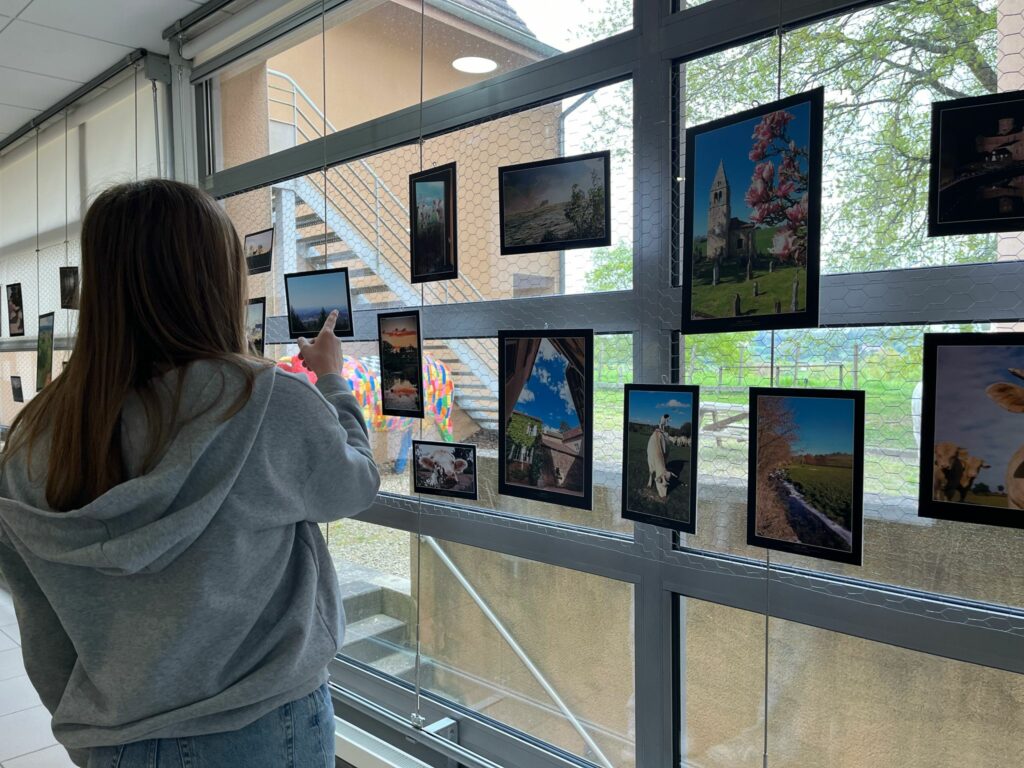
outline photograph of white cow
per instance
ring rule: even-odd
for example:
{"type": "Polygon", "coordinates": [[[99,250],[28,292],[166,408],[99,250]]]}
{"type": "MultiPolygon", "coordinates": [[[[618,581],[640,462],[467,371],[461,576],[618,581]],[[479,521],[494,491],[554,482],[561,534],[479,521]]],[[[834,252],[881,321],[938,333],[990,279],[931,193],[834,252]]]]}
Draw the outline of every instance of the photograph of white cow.
{"type": "Polygon", "coordinates": [[[925,334],[922,415],[921,480],[919,514],[924,517],[1024,528],[1024,393],[1024,333],[925,334]]]}
{"type": "Polygon", "coordinates": [[[630,384],[625,386],[622,517],[695,534],[696,468],[696,416],[699,412],[698,397],[699,388],[695,386],[630,384]]]}
{"type": "Polygon", "coordinates": [[[415,493],[446,496],[474,500],[478,498],[476,445],[413,440],[413,489],[415,493]]]}

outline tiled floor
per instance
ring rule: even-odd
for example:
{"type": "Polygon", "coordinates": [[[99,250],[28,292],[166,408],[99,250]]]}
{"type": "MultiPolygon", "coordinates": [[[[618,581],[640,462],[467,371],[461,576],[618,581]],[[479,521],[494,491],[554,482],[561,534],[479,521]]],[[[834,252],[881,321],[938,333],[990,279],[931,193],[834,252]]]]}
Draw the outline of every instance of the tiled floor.
{"type": "Polygon", "coordinates": [[[0,768],[74,768],[64,749],[56,743],[50,728],[50,714],[42,705],[25,672],[21,655],[20,638],[10,595],[0,586],[0,768]]]}

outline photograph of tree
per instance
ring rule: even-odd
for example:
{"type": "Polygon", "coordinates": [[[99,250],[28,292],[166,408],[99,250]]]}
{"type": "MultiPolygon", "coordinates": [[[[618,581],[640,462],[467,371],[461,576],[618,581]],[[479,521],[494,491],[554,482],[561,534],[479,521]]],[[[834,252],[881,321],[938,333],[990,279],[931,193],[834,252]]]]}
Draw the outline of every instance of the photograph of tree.
{"type": "Polygon", "coordinates": [[[348,268],[342,268],[285,274],[284,278],[288,311],[289,332],[291,338],[311,338],[317,336],[331,311],[336,309],[338,313],[334,335],[341,337],[350,337],[354,334],[349,286],[348,268]]]}
{"type": "Polygon", "coordinates": [[[410,176],[410,195],[411,283],[419,283],[457,278],[456,163],[451,163],[410,176]]]}
{"type": "Polygon", "coordinates": [[[1024,440],[1021,436],[1024,401],[1024,333],[925,334],[921,434],[921,461],[919,515],[925,517],[1024,528],[1024,440]]]}
{"type": "Polygon", "coordinates": [[[610,197],[610,151],[503,167],[499,168],[499,211],[502,255],[606,246],[610,245],[611,238],[610,197]]]}
{"type": "Polygon", "coordinates": [[[685,333],[814,326],[817,322],[817,309],[823,101],[823,89],[816,90],[687,130],[686,166],[684,282],[683,329],[685,333]]]}
{"type": "Polygon", "coordinates": [[[246,335],[256,354],[261,357],[264,355],[265,343],[265,325],[266,303],[265,297],[250,299],[247,306],[246,321],[246,335]]]}
{"type": "Polygon", "coordinates": [[[1024,230],[1024,93],[1017,92],[937,102],[932,105],[932,144],[929,195],[929,236],[1014,231],[1024,230]]]}
{"type": "Polygon", "coordinates": [[[249,275],[266,273],[271,270],[274,233],[274,227],[254,233],[245,235],[243,249],[245,254],[249,275]]]}
{"type": "Polygon", "coordinates": [[[22,384],[20,376],[12,376],[11,379],[12,393],[13,401],[19,403],[24,402],[24,397],[22,384]]]}
{"type": "Polygon", "coordinates": [[[473,500],[477,499],[477,466],[475,445],[414,440],[412,444],[414,468],[413,476],[414,492],[424,494],[446,496],[473,500]]]}
{"type": "Polygon", "coordinates": [[[419,310],[378,314],[379,346],[382,400],[382,414],[387,415],[423,418],[424,413],[423,388],[423,366],[419,310]]]}
{"type": "Polygon", "coordinates": [[[857,565],[861,565],[864,409],[864,393],[859,391],[755,388],[750,389],[750,415],[752,434],[749,451],[748,512],[748,544],[857,565]]]}
{"type": "Polygon", "coordinates": [[[23,305],[21,283],[14,283],[8,285],[6,289],[9,324],[9,331],[11,336],[22,336],[25,334],[23,305]]]}
{"type": "Polygon", "coordinates": [[[78,309],[78,294],[79,272],[78,267],[59,267],[60,287],[60,305],[62,309],[78,309]]]}
{"type": "Polygon", "coordinates": [[[699,410],[697,386],[626,384],[625,389],[622,514],[624,518],[667,527],[690,533],[695,533],[697,432],[696,426],[699,410]]]}
{"type": "Polygon", "coordinates": [[[45,385],[49,384],[52,379],[52,364],[54,333],[54,313],[51,312],[40,316],[39,319],[37,345],[37,367],[36,392],[41,391],[45,385]]]}
{"type": "Polygon", "coordinates": [[[593,364],[593,331],[581,330],[541,332],[499,332],[499,400],[502,410],[499,421],[499,493],[585,509],[591,509],[593,364]]]}

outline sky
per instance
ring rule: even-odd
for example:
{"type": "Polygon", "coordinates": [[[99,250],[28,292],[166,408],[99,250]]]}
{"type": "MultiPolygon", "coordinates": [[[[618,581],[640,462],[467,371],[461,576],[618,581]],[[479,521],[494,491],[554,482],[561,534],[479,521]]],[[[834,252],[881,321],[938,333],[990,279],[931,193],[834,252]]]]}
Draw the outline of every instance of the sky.
{"type": "MultiPolygon", "coordinates": [[[[514,9],[540,41],[564,51],[577,47],[577,39],[576,28],[589,18],[584,11],[589,6],[597,5],[600,10],[604,7],[605,2],[590,0],[528,0],[508,0],[508,5],[514,9]]],[[[599,18],[603,15],[597,12],[599,18]]]]}
{"type": "Polygon", "coordinates": [[[288,280],[288,295],[290,306],[300,311],[323,308],[329,309],[338,308],[344,310],[348,307],[348,281],[346,272],[326,273],[311,272],[308,276],[293,277],[288,280]]]}
{"type": "Polygon", "coordinates": [[[1023,381],[1008,373],[1008,368],[1024,368],[1024,347],[1002,346],[969,347],[965,346],[945,346],[938,349],[937,365],[935,442],[951,441],[968,450],[971,455],[984,459],[992,468],[980,471],[978,479],[994,488],[1004,483],[1006,470],[1010,458],[1024,442],[1024,415],[1007,412],[987,396],[985,390],[989,385],[1000,382],[1024,385],[1023,381]]]}
{"type": "Polygon", "coordinates": [[[664,414],[670,414],[669,426],[678,429],[684,424],[692,421],[692,396],[688,393],[678,393],[651,391],[640,391],[634,390],[629,393],[629,415],[631,423],[657,425],[664,414]]]}
{"type": "MultiPolygon", "coordinates": [[[[730,185],[732,216],[744,220],[749,218],[749,209],[744,200],[756,164],[748,159],[748,154],[753,144],[753,130],[762,118],[759,117],[715,131],[697,136],[695,142],[696,165],[694,183],[694,236],[703,236],[707,234],[707,216],[710,191],[720,160],[724,160],[726,176],[730,185]]],[[[810,122],[810,103],[804,103],[788,110],[796,117],[788,126],[788,135],[799,143],[806,143],[810,122]]],[[[779,163],[776,158],[774,162],[777,171],[779,163]]],[[[801,165],[806,170],[806,160],[801,165]]]]}
{"type": "Polygon", "coordinates": [[[435,200],[443,200],[444,196],[444,181],[421,181],[416,183],[416,199],[417,204],[426,203],[431,203],[435,200]]]}
{"type": "Polygon", "coordinates": [[[820,398],[788,396],[782,398],[793,413],[798,429],[798,437],[792,448],[793,454],[806,454],[819,455],[835,453],[854,453],[854,424],[855,404],[853,400],[845,399],[820,398]]]}
{"type": "Polygon", "coordinates": [[[247,328],[253,328],[259,324],[263,324],[264,320],[265,306],[262,304],[248,304],[247,309],[246,324],[247,328]]]}
{"type": "Polygon", "coordinates": [[[540,419],[549,427],[557,429],[563,421],[571,428],[580,427],[581,423],[571,397],[565,375],[567,360],[557,352],[549,340],[543,339],[540,345],[531,376],[527,382],[515,406],[515,410],[540,419]]]}
{"type": "Polygon", "coordinates": [[[602,184],[604,176],[603,170],[604,162],[600,157],[584,161],[555,164],[529,170],[506,173],[503,178],[505,197],[505,210],[509,213],[516,213],[537,207],[539,203],[546,199],[552,202],[567,202],[570,196],[571,188],[574,183],[579,184],[585,190],[591,187],[592,173],[596,172],[602,184]]]}
{"type": "Polygon", "coordinates": [[[408,347],[416,347],[418,343],[418,335],[415,321],[410,316],[381,319],[381,328],[385,340],[395,348],[408,347]]]}

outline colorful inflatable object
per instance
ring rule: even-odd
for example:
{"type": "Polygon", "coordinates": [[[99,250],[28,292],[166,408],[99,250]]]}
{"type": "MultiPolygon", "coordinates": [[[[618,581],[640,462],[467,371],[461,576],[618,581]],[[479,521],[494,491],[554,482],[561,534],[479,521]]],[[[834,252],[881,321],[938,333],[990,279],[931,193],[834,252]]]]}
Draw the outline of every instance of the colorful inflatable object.
{"type": "MultiPolygon", "coordinates": [[[[357,401],[361,406],[368,428],[377,432],[398,432],[404,434],[399,456],[396,460],[396,472],[403,472],[411,444],[414,419],[407,417],[384,416],[381,411],[381,389],[379,376],[365,359],[345,355],[341,375],[348,382],[357,401]]],[[[453,441],[452,428],[452,414],[454,386],[449,369],[442,363],[424,354],[423,365],[423,375],[425,383],[425,418],[432,418],[438,429],[442,439],[447,442],[453,441]]],[[[316,383],[316,375],[305,367],[298,355],[279,359],[278,364],[285,371],[306,375],[312,383],[316,383]]]]}

